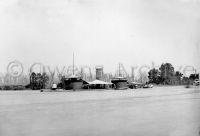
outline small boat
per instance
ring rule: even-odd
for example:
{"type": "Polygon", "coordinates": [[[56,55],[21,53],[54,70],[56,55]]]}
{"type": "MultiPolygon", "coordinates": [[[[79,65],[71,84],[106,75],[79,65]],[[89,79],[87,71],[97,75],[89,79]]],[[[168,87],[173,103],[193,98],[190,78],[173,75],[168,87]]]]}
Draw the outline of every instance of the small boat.
{"type": "Polygon", "coordinates": [[[128,89],[128,87],[127,78],[123,77],[121,73],[120,65],[119,63],[119,68],[118,77],[113,78],[111,81],[115,86],[115,89],[119,90],[123,90],[128,89]]]}
{"type": "Polygon", "coordinates": [[[143,83],[133,82],[129,82],[129,88],[134,89],[141,88],[145,85],[143,83]]]}
{"type": "Polygon", "coordinates": [[[51,88],[52,90],[56,90],[57,88],[57,84],[53,83],[51,88]]]}
{"type": "Polygon", "coordinates": [[[195,79],[193,83],[194,86],[199,86],[200,84],[200,80],[196,79],[195,79]]]}
{"type": "Polygon", "coordinates": [[[153,88],[153,84],[146,84],[142,87],[145,88],[153,88]]]}

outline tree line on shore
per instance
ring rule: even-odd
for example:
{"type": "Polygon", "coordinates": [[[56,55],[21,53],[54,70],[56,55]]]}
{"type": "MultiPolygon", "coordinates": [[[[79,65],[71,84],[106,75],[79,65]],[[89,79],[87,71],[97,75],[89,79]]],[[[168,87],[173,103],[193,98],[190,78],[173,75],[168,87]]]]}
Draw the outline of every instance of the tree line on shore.
{"type": "Polygon", "coordinates": [[[183,85],[192,84],[195,79],[199,79],[199,74],[194,73],[190,74],[190,76],[189,77],[183,76],[183,74],[179,71],[175,71],[173,66],[171,65],[173,64],[167,63],[163,63],[159,68],[159,69],[154,68],[152,69],[148,72],[148,79],[149,79],[148,83],[151,83],[165,85],[183,85]]]}

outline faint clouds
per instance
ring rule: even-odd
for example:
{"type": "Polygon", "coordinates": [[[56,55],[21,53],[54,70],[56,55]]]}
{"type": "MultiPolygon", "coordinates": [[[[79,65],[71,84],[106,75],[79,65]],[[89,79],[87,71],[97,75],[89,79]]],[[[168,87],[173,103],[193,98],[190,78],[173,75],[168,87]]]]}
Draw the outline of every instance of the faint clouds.
{"type": "Polygon", "coordinates": [[[180,0],[178,1],[189,3],[199,3],[200,1],[200,0],[180,0]]]}

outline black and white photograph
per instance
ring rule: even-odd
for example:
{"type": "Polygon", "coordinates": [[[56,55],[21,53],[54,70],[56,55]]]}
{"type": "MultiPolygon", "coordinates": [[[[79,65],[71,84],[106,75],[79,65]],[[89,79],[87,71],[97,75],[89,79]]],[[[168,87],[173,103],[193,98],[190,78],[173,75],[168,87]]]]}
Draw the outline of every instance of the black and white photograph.
{"type": "Polygon", "coordinates": [[[200,136],[200,0],[0,0],[0,136],[200,136]]]}

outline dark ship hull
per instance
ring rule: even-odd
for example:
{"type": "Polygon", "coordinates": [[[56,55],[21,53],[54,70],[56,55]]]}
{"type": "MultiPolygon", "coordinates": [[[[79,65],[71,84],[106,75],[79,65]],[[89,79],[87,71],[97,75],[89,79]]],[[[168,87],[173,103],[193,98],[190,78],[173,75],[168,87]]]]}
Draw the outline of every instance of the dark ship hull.
{"type": "Polygon", "coordinates": [[[125,78],[115,78],[110,81],[115,85],[115,89],[119,90],[123,90],[128,89],[127,79],[125,78]]]}
{"type": "Polygon", "coordinates": [[[67,90],[73,90],[82,89],[83,87],[83,85],[84,81],[80,78],[75,77],[73,78],[67,78],[65,79],[63,84],[63,88],[67,90]]]}

